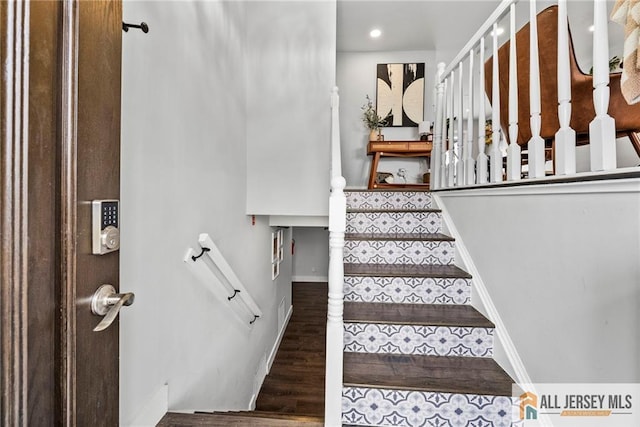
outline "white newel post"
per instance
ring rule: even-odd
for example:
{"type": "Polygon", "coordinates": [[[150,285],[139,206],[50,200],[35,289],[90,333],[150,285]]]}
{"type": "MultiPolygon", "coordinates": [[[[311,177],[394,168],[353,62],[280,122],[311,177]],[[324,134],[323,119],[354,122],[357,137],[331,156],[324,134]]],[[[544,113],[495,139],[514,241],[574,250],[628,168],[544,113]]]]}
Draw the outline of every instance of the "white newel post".
{"type": "Polygon", "coordinates": [[[509,135],[510,143],[507,152],[507,180],[521,180],[521,150],[517,141],[518,135],[518,77],[517,64],[515,4],[511,4],[510,9],[510,38],[509,83],[509,135]]]}
{"type": "Polygon", "coordinates": [[[545,143],[540,135],[541,127],[540,77],[539,72],[538,38],[536,4],[536,0],[530,0],[530,88],[530,125],[532,136],[528,143],[528,174],[529,178],[545,177],[545,143]]]}
{"type": "Polygon", "coordinates": [[[558,114],[560,127],[555,136],[555,174],[562,175],[574,174],[576,170],[576,131],[570,127],[570,122],[572,110],[571,101],[571,87],[570,66],[567,11],[567,0],[558,0],[558,68],[557,72],[558,88],[558,114]]]}
{"type": "Polygon", "coordinates": [[[328,306],[326,340],[325,416],[325,426],[336,427],[341,426],[342,410],[343,363],[343,297],[344,275],[343,257],[344,251],[344,239],[346,227],[346,197],[344,193],[346,182],[342,176],[341,163],[339,123],[339,105],[338,88],[333,88],[331,102],[332,115],[331,144],[331,191],[329,203],[329,236],[330,258],[328,276],[328,306]]]}
{"type": "Polygon", "coordinates": [[[485,152],[486,148],[486,122],[485,103],[486,99],[484,66],[485,50],[485,40],[483,35],[480,39],[479,56],[479,85],[478,90],[479,94],[478,109],[478,151],[476,171],[478,184],[483,184],[487,183],[488,175],[488,158],[485,152]]]}
{"type": "Polygon", "coordinates": [[[331,194],[329,202],[329,241],[330,251],[328,293],[328,306],[326,340],[326,369],[325,392],[325,426],[337,427],[341,426],[343,374],[343,308],[344,262],[343,258],[346,223],[346,198],[344,192],[346,181],[342,176],[336,176],[331,179],[331,194]]]}
{"type": "Polygon", "coordinates": [[[458,65],[458,72],[459,76],[458,83],[458,97],[456,113],[457,117],[457,140],[455,153],[456,159],[456,179],[455,186],[461,186],[465,184],[464,169],[464,165],[463,161],[464,157],[464,143],[465,139],[463,133],[464,118],[463,99],[463,62],[461,61],[458,65]]]}
{"type": "Polygon", "coordinates": [[[464,160],[464,175],[465,179],[464,184],[469,185],[473,185],[475,182],[475,174],[474,170],[475,166],[475,162],[472,155],[473,139],[473,123],[474,119],[473,114],[474,111],[473,106],[473,90],[474,92],[473,81],[474,55],[473,48],[469,52],[469,67],[468,90],[468,100],[467,123],[467,138],[466,138],[463,152],[464,160]]]}
{"type": "Polygon", "coordinates": [[[498,53],[498,25],[496,21],[493,25],[492,37],[493,41],[492,98],[492,142],[490,158],[490,180],[492,183],[497,182],[502,182],[502,156],[500,150],[502,129],[501,131],[500,110],[499,68],[498,53]]]}
{"type": "Polygon", "coordinates": [[[455,71],[451,71],[450,83],[449,91],[450,89],[449,116],[449,124],[448,128],[449,134],[448,147],[446,157],[448,162],[447,173],[447,187],[454,187],[455,183],[455,164],[456,166],[455,157],[455,132],[454,128],[455,122],[455,71]]]}
{"type": "Polygon", "coordinates": [[[615,123],[614,119],[608,115],[608,108],[610,92],[609,86],[608,49],[607,5],[605,0],[594,0],[594,22],[593,45],[593,80],[594,92],[593,97],[596,116],[589,126],[589,141],[591,153],[591,171],[611,170],[616,168],[615,123]]]}
{"type": "Polygon", "coordinates": [[[437,67],[435,86],[435,113],[434,132],[432,152],[430,161],[431,169],[431,188],[436,189],[441,188],[440,172],[442,168],[442,144],[443,140],[442,129],[442,122],[443,118],[442,111],[443,107],[444,85],[442,78],[444,71],[445,63],[440,62],[437,67]]]}

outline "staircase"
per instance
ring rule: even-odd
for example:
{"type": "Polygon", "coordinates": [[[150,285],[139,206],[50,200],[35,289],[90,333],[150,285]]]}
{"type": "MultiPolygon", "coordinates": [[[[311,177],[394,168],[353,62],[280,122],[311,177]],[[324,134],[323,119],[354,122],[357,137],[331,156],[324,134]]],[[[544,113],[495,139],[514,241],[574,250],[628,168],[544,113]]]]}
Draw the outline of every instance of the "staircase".
{"type": "Polygon", "coordinates": [[[344,322],[344,382],[342,402],[342,422],[346,425],[371,426],[492,426],[496,427],[511,426],[511,379],[493,359],[494,324],[470,305],[471,276],[455,265],[455,241],[442,233],[441,212],[432,208],[431,193],[417,191],[345,191],[347,199],[347,225],[344,254],[345,285],[344,322]]]}

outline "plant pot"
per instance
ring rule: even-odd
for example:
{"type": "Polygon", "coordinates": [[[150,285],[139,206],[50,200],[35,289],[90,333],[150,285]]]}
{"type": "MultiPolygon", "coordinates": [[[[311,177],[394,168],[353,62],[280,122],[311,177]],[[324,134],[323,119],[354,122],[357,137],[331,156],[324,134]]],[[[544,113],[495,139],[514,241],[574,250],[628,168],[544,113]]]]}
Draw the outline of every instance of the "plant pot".
{"type": "Polygon", "coordinates": [[[369,140],[372,141],[384,141],[384,137],[381,132],[382,132],[380,128],[378,129],[373,129],[370,131],[369,140]]]}

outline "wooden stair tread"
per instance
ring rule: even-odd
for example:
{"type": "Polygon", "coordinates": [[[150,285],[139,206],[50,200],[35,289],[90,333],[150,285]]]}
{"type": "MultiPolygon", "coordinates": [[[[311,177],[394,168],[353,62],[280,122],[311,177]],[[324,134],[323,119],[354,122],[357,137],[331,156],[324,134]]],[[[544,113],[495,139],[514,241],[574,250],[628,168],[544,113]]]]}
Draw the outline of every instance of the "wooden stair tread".
{"type": "Polygon", "coordinates": [[[252,411],[232,413],[198,413],[192,414],[174,413],[168,412],[157,425],[159,427],[185,427],[189,426],[228,427],[271,427],[304,426],[321,427],[324,425],[323,418],[319,417],[306,416],[252,411]]]}
{"type": "MultiPolygon", "coordinates": [[[[390,188],[386,189],[376,188],[372,189],[352,188],[345,188],[344,191],[347,192],[391,192],[414,193],[430,193],[430,191],[426,189],[420,189],[404,190],[400,188],[390,188]]],[[[403,185],[402,183],[398,185],[403,185]]]]}
{"type": "Polygon", "coordinates": [[[474,308],[468,305],[428,304],[405,304],[358,302],[344,302],[344,321],[351,323],[365,323],[411,325],[426,325],[493,328],[494,324],[474,308]]]}
{"type": "Polygon", "coordinates": [[[364,387],[380,389],[388,389],[485,395],[511,396],[513,381],[505,371],[491,358],[408,355],[402,355],[367,353],[344,353],[344,385],[352,387],[364,387]]]}
{"type": "Polygon", "coordinates": [[[351,276],[365,276],[388,277],[422,277],[445,278],[465,278],[470,279],[472,276],[455,265],[423,265],[401,264],[349,264],[344,264],[344,274],[351,276]]]}
{"type": "Polygon", "coordinates": [[[347,213],[441,213],[441,209],[421,208],[347,208],[347,213]]]}
{"type": "Polygon", "coordinates": [[[344,236],[346,240],[371,240],[394,241],[400,240],[407,241],[453,241],[456,239],[441,233],[348,233],[344,236]]]}

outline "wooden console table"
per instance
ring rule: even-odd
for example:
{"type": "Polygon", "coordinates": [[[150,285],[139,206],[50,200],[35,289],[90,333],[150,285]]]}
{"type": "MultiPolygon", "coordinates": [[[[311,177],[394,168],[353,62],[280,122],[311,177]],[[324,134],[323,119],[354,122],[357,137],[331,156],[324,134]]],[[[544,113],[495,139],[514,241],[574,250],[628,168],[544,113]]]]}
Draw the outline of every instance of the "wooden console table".
{"type": "Polygon", "coordinates": [[[368,185],[368,189],[385,188],[418,188],[428,190],[429,184],[404,184],[395,183],[391,184],[385,183],[375,183],[378,164],[381,157],[430,157],[433,143],[428,141],[369,141],[367,148],[367,155],[373,155],[368,185]]]}

